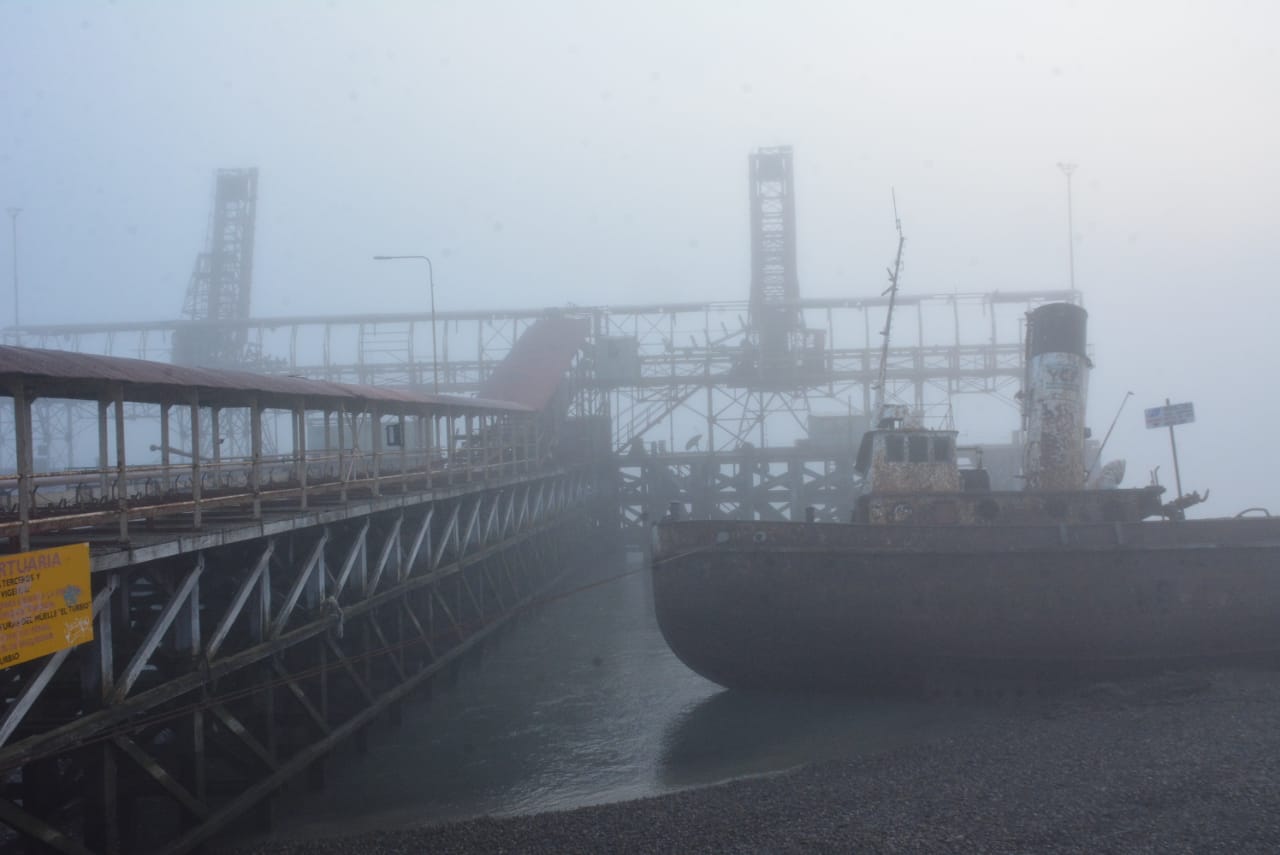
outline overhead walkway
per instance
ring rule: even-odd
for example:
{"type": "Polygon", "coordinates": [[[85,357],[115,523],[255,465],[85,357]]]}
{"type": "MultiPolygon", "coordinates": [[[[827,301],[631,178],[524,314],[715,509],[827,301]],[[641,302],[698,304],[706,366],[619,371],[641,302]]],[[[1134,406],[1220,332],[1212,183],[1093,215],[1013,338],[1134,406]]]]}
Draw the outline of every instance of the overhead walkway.
{"type": "Polygon", "coordinates": [[[325,755],[348,737],[361,744],[374,721],[397,720],[399,703],[449,669],[568,570],[605,549],[617,527],[603,525],[599,479],[588,450],[562,441],[569,390],[565,380],[582,340],[553,325],[525,343],[519,363],[494,373],[513,399],[500,401],[193,368],[107,357],[0,346],[0,388],[14,401],[13,435],[0,442],[9,452],[0,533],[16,558],[75,543],[89,543],[93,639],[0,670],[0,823],[18,840],[59,852],[189,852],[234,822],[269,822],[273,794],[291,778],[323,783],[325,755]],[[40,436],[38,402],[96,401],[98,466],[45,473],[34,464],[40,436]]]}

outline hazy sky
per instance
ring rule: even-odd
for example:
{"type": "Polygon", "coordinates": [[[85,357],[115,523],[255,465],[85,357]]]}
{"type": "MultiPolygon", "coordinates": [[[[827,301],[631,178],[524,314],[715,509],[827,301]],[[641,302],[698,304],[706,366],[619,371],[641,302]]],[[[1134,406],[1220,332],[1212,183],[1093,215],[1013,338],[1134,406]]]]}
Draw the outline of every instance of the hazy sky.
{"type": "MultiPolygon", "coordinates": [[[[1185,486],[1225,493],[1215,511],[1280,502],[1273,430],[1280,408],[1268,378],[1280,358],[1277,230],[1280,200],[1280,6],[1271,2],[568,3],[564,2],[0,2],[0,207],[24,207],[20,222],[24,322],[165,319],[177,316],[192,263],[204,240],[214,168],[253,165],[261,170],[254,305],[256,315],[422,307],[421,271],[371,264],[371,253],[429,253],[435,258],[440,308],[745,297],[749,286],[745,156],[757,145],[795,146],[802,294],[813,296],[878,293],[894,244],[889,188],[896,187],[909,240],[904,289],[924,292],[1061,287],[1066,284],[1065,182],[1055,163],[1076,160],[1076,271],[1091,317],[1096,360],[1091,424],[1100,436],[1126,389],[1135,393],[1107,456],[1127,456],[1132,484],[1158,463],[1169,481],[1167,437],[1141,428],[1141,408],[1169,398],[1195,401],[1201,420],[1180,434],[1185,486]]],[[[10,323],[8,222],[0,246],[0,321],[10,323]]]]}

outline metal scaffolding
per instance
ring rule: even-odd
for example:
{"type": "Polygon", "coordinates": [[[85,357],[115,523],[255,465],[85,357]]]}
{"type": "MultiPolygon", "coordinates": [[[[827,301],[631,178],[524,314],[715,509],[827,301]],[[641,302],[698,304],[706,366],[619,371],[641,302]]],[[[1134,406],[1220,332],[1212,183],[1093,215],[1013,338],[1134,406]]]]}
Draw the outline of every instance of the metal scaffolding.
{"type": "MultiPolygon", "coordinates": [[[[667,417],[684,409],[712,427],[702,446],[731,447],[760,427],[761,395],[767,417],[807,412],[820,402],[858,414],[870,411],[879,356],[877,334],[887,300],[876,295],[866,298],[802,299],[794,307],[828,344],[813,371],[795,375],[785,389],[763,387],[738,368],[751,338],[744,319],[750,305],[744,301],[439,312],[442,341],[441,390],[451,393],[475,393],[523,332],[541,318],[580,317],[591,322],[583,382],[609,397],[616,449],[627,449],[635,439],[661,439],[674,428],[667,417]],[[730,429],[727,422],[744,420],[746,425],[730,429]]],[[[1079,292],[1058,290],[973,293],[935,293],[899,296],[899,342],[889,353],[888,396],[927,413],[944,411],[951,395],[986,393],[1014,409],[1012,396],[1021,380],[1022,321],[1027,311],[1047,301],[1081,302],[1079,292]]],[[[427,313],[388,313],[363,315],[262,317],[235,324],[255,346],[278,357],[273,372],[315,379],[419,388],[432,369],[420,356],[430,349],[414,341],[430,333],[427,313]],[[373,350],[360,345],[376,330],[395,327],[404,331],[397,346],[373,350]]],[[[184,321],[147,323],[44,325],[5,330],[5,341],[29,346],[165,360],[184,321]]]]}

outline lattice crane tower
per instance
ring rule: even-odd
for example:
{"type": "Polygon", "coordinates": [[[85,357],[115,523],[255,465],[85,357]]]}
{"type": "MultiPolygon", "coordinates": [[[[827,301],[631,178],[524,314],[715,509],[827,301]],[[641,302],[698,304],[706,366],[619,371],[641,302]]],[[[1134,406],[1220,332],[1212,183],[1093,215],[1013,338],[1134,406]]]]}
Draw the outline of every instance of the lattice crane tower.
{"type": "Polygon", "coordinates": [[[215,193],[206,250],[198,255],[186,294],[182,316],[196,323],[175,330],[172,359],[175,363],[216,367],[242,367],[249,362],[247,328],[242,322],[249,321],[258,173],[256,168],[218,170],[215,177],[215,193]]]}
{"type": "Polygon", "coordinates": [[[802,338],[804,324],[799,304],[792,149],[786,146],[760,149],[749,155],[751,231],[751,288],[749,326],[757,351],[758,378],[765,381],[784,380],[794,373],[797,338],[802,338]]]}

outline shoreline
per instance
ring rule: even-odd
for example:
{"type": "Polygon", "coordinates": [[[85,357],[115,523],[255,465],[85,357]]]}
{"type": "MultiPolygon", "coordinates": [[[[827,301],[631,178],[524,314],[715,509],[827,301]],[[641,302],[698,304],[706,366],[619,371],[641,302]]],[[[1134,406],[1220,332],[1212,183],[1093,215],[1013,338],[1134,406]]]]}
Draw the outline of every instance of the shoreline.
{"type": "Polygon", "coordinates": [[[213,851],[233,855],[545,852],[1233,852],[1280,852],[1280,670],[1218,670],[1182,672],[1127,682],[1098,684],[1047,700],[987,708],[950,736],[868,754],[642,799],[525,816],[474,819],[321,838],[284,838],[224,844],[213,851]]]}

